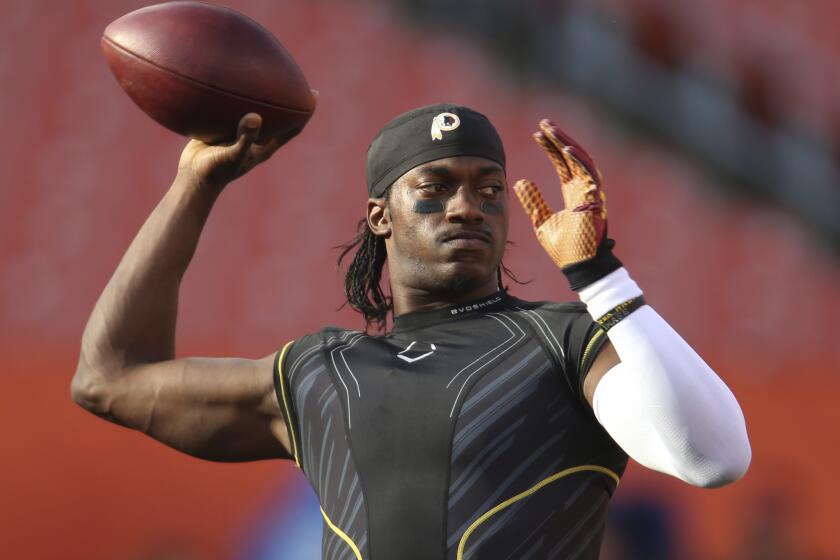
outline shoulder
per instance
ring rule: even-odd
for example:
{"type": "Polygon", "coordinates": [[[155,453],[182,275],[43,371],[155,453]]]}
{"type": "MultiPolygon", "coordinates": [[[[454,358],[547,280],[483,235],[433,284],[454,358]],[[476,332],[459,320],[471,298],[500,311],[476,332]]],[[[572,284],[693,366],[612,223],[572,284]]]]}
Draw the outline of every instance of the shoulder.
{"type": "Polygon", "coordinates": [[[325,352],[349,342],[366,333],[336,326],[325,326],[318,331],[304,335],[289,342],[280,352],[285,369],[289,370],[301,364],[301,362],[310,358],[321,355],[325,352]]]}
{"type": "Polygon", "coordinates": [[[362,331],[357,331],[336,326],[326,326],[315,332],[306,334],[292,341],[292,348],[297,352],[317,346],[324,347],[339,345],[345,342],[349,339],[355,336],[364,335],[362,331]]]}
{"type": "Polygon", "coordinates": [[[586,321],[590,319],[586,306],[580,302],[531,301],[514,298],[512,305],[514,309],[531,313],[535,313],[547,320],[551,320],[559,324],[571,324],[582,319],[586,321]]]}
{"type": "Polygon", "coordinates": [[[591,357],[595,357],[606,339],[603,331],[590,315],[585,304],[578,302],[555,302],[551,301],[529,302],[520,300],[518,307],[521,312],[526,315],[535,323],[539,323],[550,332],[552,338],[563,346],[568,368],[586,372],[591,357]]]}
{"type": "Polygon", "coordinates": [[[608,340],[602,328],[592,319],[584,303],[578,302],[559,302],[543,301],[541,302],[521,302],[522,313],[530,316],[533,323],[540,323],[549,331],[548,336],[542,335],[562,348],[562,369],[570,385],[582,404],[588,405],[583,390],[585,380],[594,361],[608,340]]]}

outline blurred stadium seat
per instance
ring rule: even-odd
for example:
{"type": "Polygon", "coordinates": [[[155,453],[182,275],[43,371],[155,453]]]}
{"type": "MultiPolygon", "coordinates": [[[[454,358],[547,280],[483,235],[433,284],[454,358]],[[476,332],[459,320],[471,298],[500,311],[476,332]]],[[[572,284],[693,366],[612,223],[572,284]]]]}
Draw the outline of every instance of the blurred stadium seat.
{"type": "MultiPolygon", "coordinates": [[[[507,146],[509,178],[530,177],[550,190],[556,179],[529,136],[540,117],[552,116],[586,146],[604,171],[618,253],[663,315],[700,351],[734,389],[745,409],[754,451],[753,467],[742,483],[707,493],[632,466],[618,493],[617,504],[626,509],[638,497],[654,497],[680,513],[670,533],[677,558],[743,558],[745,538],[782,519],[793,553],[805,558],[840,557],[834,509],[840,485],[828,469],[840,456],[832,442],[840,390],[840,350],[835,323],[840,307],[838,142],[840,138],[840,99],[834,63],[840,40],[834,28],[840,7],[824,0],[804,2],[601,0],[595,3],[471,1],[230,1],[226,3],[263,23],[280,37],[321,95],[318,110],[304,134],[222,197],[185,281],[179,325],[179,354],[266,356],[286,341],[328,323],[362,326],[343,303],[333,247],[350,238],[364,210],[364,158],[369,139],[387,119],[412,107],[443,100],[472,105],[495,121],[507,146]],[[751,521],[771,489],[785,488],[781,514],[757,528],[751,521]]],[[[303,528],[278,538],[267,519],[282,523],[283,495],[304,480],[289,464],[214,465],[187,458],[88,416],[69,401],[69,385],[86,316],[129,241],[172,178],[183,140],[160,128],[132,105],[110,76],[98,50],[99,35],[109,21],[144,4],[136,0],[61,2],[10,2],[0,23],[0,124],[6,135],[0,155],[0,348],[6,368],[0,406],[0,431],[8,458],[0,462],[3,557],[12,558],[110,559],[176,534],[197,558],[266,558],[275,548],[314,538],[303,528]]],[[[512,288],[523,299],[566,299],[573,297],[536,242],[523,215],[513,211],[508,266],[532,284],[512,288]]],[[[303,508],[297,521],[318,529],[317,511],[303,508]]]]}

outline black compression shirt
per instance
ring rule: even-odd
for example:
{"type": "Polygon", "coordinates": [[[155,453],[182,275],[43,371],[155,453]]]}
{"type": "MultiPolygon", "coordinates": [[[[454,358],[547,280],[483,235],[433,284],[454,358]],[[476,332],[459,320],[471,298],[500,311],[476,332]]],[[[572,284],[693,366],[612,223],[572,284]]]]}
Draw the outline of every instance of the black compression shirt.
{"type": "Polygon", "coordinates": [[[597,558],[610,498],[627,463],[627,456],[600,426],[581,394],[584,374],[606,338],[580,303],[528,303],[501,292],[474,303],[398,316],[392,332],[383,337],[331,327],[288,344],[276,355],[275,384],[287,421],[295,458],[319,497],[324,520],[323,559],[422,560],[597,558]]]}

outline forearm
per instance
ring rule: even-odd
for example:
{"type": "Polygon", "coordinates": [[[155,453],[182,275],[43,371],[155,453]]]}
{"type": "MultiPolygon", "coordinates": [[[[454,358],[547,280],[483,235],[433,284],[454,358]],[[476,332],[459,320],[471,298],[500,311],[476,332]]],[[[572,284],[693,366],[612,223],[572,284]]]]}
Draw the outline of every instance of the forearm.
{"type": "Polygon", "coordinates": [[[90,368],[104,374],[116,371],[127,365],[160,361],[174,357],[178,292],[181,280],[192,258],[202,230],[216,197],[215,191],[199,188],[198,182],[190,174],[179,174],[168,191],[145,222],[129,247],[96,304],[83,334],[80,362],[80,368],[90,368]]]}
{"type": "MultiPolygon", "coordinates": [[[[741,477],[749,465],[751,453],[743,415],[733,393],[692,348],[650,307],[645,305],[622,320],[608,331],[608,336],[622,362],[606,373],[595,390],[593,407],[599,420],[622,447],[635,459],[646,466],[678,477],[692,484],[707,487],[720,486],[741,477]]],[[[623,268],[579,291],[593,318],[599,318],[615,306],[642,293],[623,268]]]]}

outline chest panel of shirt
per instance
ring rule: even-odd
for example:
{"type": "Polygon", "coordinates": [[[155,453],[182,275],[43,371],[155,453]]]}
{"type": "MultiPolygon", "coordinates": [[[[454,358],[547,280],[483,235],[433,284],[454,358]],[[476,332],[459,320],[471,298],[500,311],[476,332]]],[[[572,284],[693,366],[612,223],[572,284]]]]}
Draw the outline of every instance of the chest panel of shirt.
{"type": "Polygon", "coordinates": [[[572,387],[562,373],[566,329],[574,314],[552,312],[541,319],[537,305],[524,309],[518,304],[399,332],[384,338],[346,331],[328,331],[319,342],[290,363],[290,379],[299,406],[303,467],[319,495],[326,514],[357,544],[363,558],[455,558],[460,544],[469,555],[479,551],[482,558],[516,555],[523,551],[554,554],[559,550],[576,550],[596,538],[611,488],[603,475],[590,472],[553,484],[497,513],[498,500],[533,486],[534,481],[570,464],[590,462],[611,467],[620,474],[625,460],[577,400],[577,387],[572,387]],[[348,504],[360,514],[345,519],[348,504]],[[341,481],[359,479],[357,488],[341,481]],[[363,489],[361,507],[356,489],[363,489]]]}
{"type": "MultiPolygon", "coordinates": [[[[516,481],[519,485],[531,483],[527,475],[536,469],[547,470],[557,465],[556,451],[564,444],[555,437],[556,413],[568,412],[573,398],[559,380],[557,370],[528,321],[514,312],[495,312],[384,338],[363,337],[330,350],[327,355],[340,391],[345,391],[344,405],[352,445],[364,486],[370,519],[372,556],[402,554],[406,557],[443,557],[462,521],[481,509],[481,503],[494,493],[486,491],[487,483],[461,485],[458,503],[468,515],[455,516],[455,533],[445,527],[447,506],[452,497],[447,478],[451,459],[456,465],[473,463],[492,444],[485,439],[499,436],[498,429],[482,430],[453,456],[452,431],[466,399],[477,382],[501,389],[513,385],[517,398],[473,400],[467,412],[497,415],[505,408],[508,417],[531,412],[529,422],[514,420],[513,429],[524,423],[533,433],[530,439],[520,437],[517,443],[522,454],[530,454],[547,440],[554,444],[545,454],[545,448],[516,481]],[[399,359],[409,349],[408,360],[399,359]]],[[[510,426],[505,426],[501,433],[510,434],[510,426]]]]}
{"type": "MultiPolygon", "coordinates": [[[[452,432],[462,404],[473,386],[481,379],[505,379],[521,374],[548,379],[556,375],[553,364],[537,338],[530,330],[526,321],[512,313],[494,312],[381,338],[365,337],[331,350],[328,359],[341,392],[347,386],[343,402],[353,450],[364,487],[370,520],[369,544],[372,557],[443,558],[447,547],[446,514],[448,495],[448,476],[452,446],[452,432]]],[[[555,393],[562,388],[555,379],[550,389],[555,393]]],[[[465,503],[473,502],[475,494],[471,493],[465,503]]]]}

